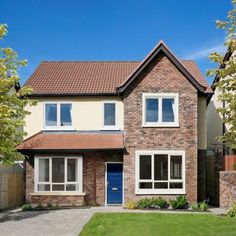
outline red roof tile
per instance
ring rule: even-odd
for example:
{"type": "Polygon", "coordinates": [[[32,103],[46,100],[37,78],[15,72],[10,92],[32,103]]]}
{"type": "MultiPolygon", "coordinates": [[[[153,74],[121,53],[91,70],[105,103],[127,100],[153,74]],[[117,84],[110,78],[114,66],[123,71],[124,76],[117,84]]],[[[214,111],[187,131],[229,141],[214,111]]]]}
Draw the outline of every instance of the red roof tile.
{"type": "MultiPolygon", "coordinates": [[[[135,61],[110,61],[105,62],[101,61],[93,62],[59,62],[45,62],[47,61],[41,63],[29,79],[26,84],[32,87],[35,95],[65,95],[82,94],[86,95],[91,94],[116,94],[116,88],[125,83],[127,79],[140,65],[141,62],[135,61]]],[[[184,60],[180,62],[200,85],[206,88],[206,91],[210,92],[208,84],[206,80],[198,68],[195,62],[190,60],[184,60]]]]}
{"type": "Polygon", "coordinates": [[[116,93],[116,87],[123,82],[123,81],[131,72],[137,66],[139,62],[42,62],[27,82],[26,84],[32,87],[35,94],[91,94],[116,93]]]}
{"type": "Polygon", "coordinates": [[[120,133],[81,133],[77,132],[71,133],[65,133],[61,132],[57,133],[53,132],[41,132],[25,140],[19,145],[18,144],[17,150],[21,151],[28,150],[34,151],[45,150],[82,150],[115,149],[124,149],[123,138],[123,133],[119,132],[120,133]]]}

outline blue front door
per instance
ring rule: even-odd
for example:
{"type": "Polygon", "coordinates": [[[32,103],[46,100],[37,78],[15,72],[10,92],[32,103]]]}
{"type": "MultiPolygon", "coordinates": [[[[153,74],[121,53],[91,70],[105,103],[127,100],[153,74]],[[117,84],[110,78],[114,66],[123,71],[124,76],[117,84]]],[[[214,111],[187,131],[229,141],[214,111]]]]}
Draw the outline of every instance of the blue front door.
{"type": "Polygon", "coordinates": [[[123,164],[119,163],[108,163],[107,166],[107,204],[122,204],[123,192],[123,164]]]}

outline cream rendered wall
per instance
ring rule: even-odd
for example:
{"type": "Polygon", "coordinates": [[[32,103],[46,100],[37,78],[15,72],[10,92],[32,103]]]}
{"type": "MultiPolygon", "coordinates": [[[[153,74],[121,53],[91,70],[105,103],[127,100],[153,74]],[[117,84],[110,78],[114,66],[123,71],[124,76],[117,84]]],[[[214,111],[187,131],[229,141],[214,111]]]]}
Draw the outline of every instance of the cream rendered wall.
{"type": "Polygon", "coordinates": [[[210,148],[214,147],[214,144],[219,144],[219,142],[217,139],[217,137],[222,135],[223,133],[223,123],[221,117],[217,111],[217,108],[223,107],[223,106],[222,102],[218,101],[218,97],[220,93],[221,92],[217,89],[215,89],[214,94],[211,99],[208,105],[207,110],[207,144],[208,148],[210,148]]]}
{"type": "Polygon", "coordinates": [[[123,103],[120,97],[77,97],[73,98],[38,98],[38,105],[31,107],[27,107],[27,110],[32,113],[26,117],[26,124],[23,130],[27,132],[27,138],[44,129],[44,102],[72,102],[72,123],[74,130],[82,130],[86,131],[97,130],[103,130],[103,102],[112,101],[116,102],[116,112],[117,130],[123,130],[123,103]]]}
{"type": "MultiPolygon", "coordinates": [[[[210,148],[214,147],[214,144],[220,144],[220,142],[216,138],[223,135],[223,124],[221,115],[217,112],[217,109],[223,107],[223,103],[218,100],[218,97],[221,93],[218,88],[216,88],[213,95],[207,108],[207,139],[208,147],[210,148]]],[[[225,131],[226,133],[230,126],[227,123],[225,126],[226,130],[225,131]]]]}
{"type": "MultiPolygon", "coordinates": [[[[223,103],[218,100],[219,95],[222,93],[218,88],[216,88],[213,95],[207,108],[207,144],[208,148],[213,148],[214,146],[214,144],[220,144],[220,142],[216,138],[223,135],[223,124],[221,115],[217,112],[217,109],[223,107],[223,103]]],[[[231,59],[233,56],[233,60],[236,60],[236,51],[231,55],[231,59]]],[[[225,131],[226,133],[228,129],[229,130],[230,127],[227,123],[225,126],[225,131]]]]}
{"type": "Polygon", "coordinates": [[[206,149],[207,147],[207,126],[206,128],[207,123],[206,118],[206,114],[207,98],[202,96],[199,96],[198,99],[198,149],[206,149]]]}

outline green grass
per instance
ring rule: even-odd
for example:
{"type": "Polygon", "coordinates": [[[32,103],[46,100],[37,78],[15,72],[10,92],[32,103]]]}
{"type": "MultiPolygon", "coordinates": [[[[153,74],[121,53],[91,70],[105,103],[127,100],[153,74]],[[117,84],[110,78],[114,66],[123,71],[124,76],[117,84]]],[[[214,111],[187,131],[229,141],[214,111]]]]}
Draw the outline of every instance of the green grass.
{"type": "Polygon", "coordinates": [[[87,236],[107,235],[112,236],[139,235],[144,236],[149,235],[162,236],[195,235],[199,236],[204,235],[211,236],[217,236],[219,235],[226,236],[236,235],[236,219],[227,217],[211,215],[212,214],[173,214],[151,213],[96,213],[88,223],[84,227],[80,235],[87,236]]]}

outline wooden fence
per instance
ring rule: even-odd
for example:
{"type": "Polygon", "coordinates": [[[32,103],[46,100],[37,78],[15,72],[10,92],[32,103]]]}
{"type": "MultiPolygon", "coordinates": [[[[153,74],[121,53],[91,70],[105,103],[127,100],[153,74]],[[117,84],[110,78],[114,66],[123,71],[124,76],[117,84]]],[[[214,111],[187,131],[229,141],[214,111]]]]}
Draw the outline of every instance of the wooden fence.
{"type": "Polygon", "coordinates": [[[0,166],[0,207],[1,211],[3,209],[10,208],[22,205],[24,201],[24,185],[23,168],[19,166],[17,164],[11,167],[4,167],[0,166]]]}
{"type": "Polygon", "coordinates": [[[236,155],[225,155],[225,171],[229,171],[236,170],[236,155]]]}

